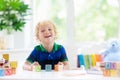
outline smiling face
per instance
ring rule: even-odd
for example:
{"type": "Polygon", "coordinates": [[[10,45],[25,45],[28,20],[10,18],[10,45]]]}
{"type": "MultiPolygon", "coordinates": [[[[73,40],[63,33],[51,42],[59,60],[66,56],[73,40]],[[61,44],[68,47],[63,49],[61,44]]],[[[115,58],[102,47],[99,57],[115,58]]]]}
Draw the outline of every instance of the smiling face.
{"type": "Polygon", "coordinates": [[[42,44],[47,44],[54,43],[54,42],[56,35],[56,29],[53,23],[52,23],[48,21],[41,23],[39,23],[36,29],[37,30],[37,34],[36,35],[38,39],[39,39],[42,44]]]}

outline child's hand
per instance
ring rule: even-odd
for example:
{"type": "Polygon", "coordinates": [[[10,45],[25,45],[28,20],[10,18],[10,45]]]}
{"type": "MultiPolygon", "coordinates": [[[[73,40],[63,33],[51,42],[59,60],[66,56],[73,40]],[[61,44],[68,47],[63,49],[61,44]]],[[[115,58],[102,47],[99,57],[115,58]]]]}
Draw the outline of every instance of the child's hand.
{"type": "Polygon", "coordinates": [[[38,66],[40,64],[37,62],[35,62],[31,65],[38,66]]]}
{"type": "Polygon", "coordinates": [[[32,71],[33,68],[32,68],[31,64],[25,63],[23,66],[24,71],[25,70],[32,71]]]}
{"type": "Polygon", "coordinates": [[[32,66],[32,71],[36,66],[40,66],[38,62],[34,62],[31,66],[32,66]]]}
{"type": "Polygon", "coordinates": [[[58,62],[58,65],[64,65],[63,62],[58,62]]]}
{"type": "Polygon", "coordinates": [[[24,62],[26,63],[23,65],[23,68],[24,70],[33,71],[33,69],[34,67],[39,65],[39,63],[37,62],[35,62],[32,64],[28,62],[24,62]]]}

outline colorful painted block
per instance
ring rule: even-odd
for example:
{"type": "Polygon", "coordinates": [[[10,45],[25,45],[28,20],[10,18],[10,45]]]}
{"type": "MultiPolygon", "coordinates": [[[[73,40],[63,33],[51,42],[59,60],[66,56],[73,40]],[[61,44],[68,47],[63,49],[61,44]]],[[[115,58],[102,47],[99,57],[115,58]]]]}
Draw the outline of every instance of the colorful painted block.
{"type": "Polygon", "coordinates": [[[81,67],[79,66],[83,65],[85,66],[84,55],[83,54],[79,54],[78,57],[78,66],[81,67]]]}
{"type": "Polygon", "coordinates": [[[79,55],[77,55],[77,66],[79,69],[80,66],[79,55]]]}
{"type": "Polygon", "coordinates": [[[55,71],[63,71],[63,65],[55,65],[54,68],[55,71]]]}
{"type": "Polygon", "coordinates": [[[106,76],[110,76],[110,70],[103,70],[103,75],[106,76]]]}
{"type": "Polygon", "coordinates": [[[105,69],[111,69],[111,62],[105,62],[105,69]]]}
{"type": "Polygon", "coordinates": [[[41,66],[39,65],[35,66],[33,66],[33,71],[38,72],[42,71],[41,70],[41,66]]]}
{"type": "Polygon", "coordinates": [[[117,77],[120,77],[120,69],[119,69],[117,70],[116,71],[117,77]]]}
{"type": "Polygon", "coordinates": [[[10,61],[10,67],[13,68],[17,68],[18,62],[16,61],[10,61]]]}
{"type": "Polygon", "coordinates": [[[117,70],[110,70],[110,76],[114,77],[117,76],[116,71],[117,70]]]}
{"type": "Polygon", "coordinates": [[[16,74],[16,68],[11,68],[11,70],[12,74],[16,74]]]}
{"type": "Polygon", "coordinates": [[[102,62],[102,58],[101,54],[95,54],[96,62],[102,62]]]}
{"type": "Polygon", "coordinates": [[[52,71],[52,65],[48,64],[46,65],[45,66],[45,70],[48,71],[52,71]]]}
{"type": "Polygon", "coordinates": [[[90,64],[89,59],[89,55],[84,55],[85,64],[85,68],[88,69],[90,69],[90,64]]]}
{"type": "Polygon", "coordinates": [[[12,75],[12,73],[11,68],[5,68],[5,75],[7,76],[12,75]]]}
{"type": "Polygon", "coordinates": [[[117,65],[116,64],[115,62],[111,62],[111,69],[114,69],[115,70],[117,65]]]}
{"type": "Polygon", "coordinates": [[[8,61],[9,61],[9,54],[3,54],[3,58],[8,61]]]}
{"type": "Polygon", "coordinates": [[[95,54],[91,54],[92,65],[93,67],[96,66],[96,61],[95,54]]]}
{"type": "Polygon", "coordinates": [[[4,76],[5,74],[5,70],[1,68],[0,69],[0,76],[4,76]]]}
{"type": "Polygon", "coordinates": [[[120,62],[116,62],[116,69],[119,69],[120,71],[120,62]]]}

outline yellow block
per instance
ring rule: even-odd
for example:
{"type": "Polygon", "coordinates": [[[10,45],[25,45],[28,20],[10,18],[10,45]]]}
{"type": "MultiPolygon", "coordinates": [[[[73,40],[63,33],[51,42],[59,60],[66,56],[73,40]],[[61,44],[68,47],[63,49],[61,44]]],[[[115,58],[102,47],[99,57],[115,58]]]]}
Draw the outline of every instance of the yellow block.
{"type": "Polygon", "coordinates": [[[114,77],[118,75],[116,75],[116,70],[110,70],[110,76],[114,77]]]}
{"type": "Polygon", "coordinates": [[[8,61],[9,61],[9,54],[3,54],[3,58],[8,61]]]}
{"type": "Polygon", "coordinates": [[[16,61],[10,61],[10,67],[13,68],[17,68],[18,62],[16,61]]]}
{"type": "Polygon", "coordinates": [[[119,69],[117,70],[116,71],[117,77],[120,77],[120,69],[119,69]]]}
{"type": "Polygon", "coordinates": [[[91,54],[91,59],[93,68],[95,65],[96,67],[96,61],[95,54],[91,54]]]}

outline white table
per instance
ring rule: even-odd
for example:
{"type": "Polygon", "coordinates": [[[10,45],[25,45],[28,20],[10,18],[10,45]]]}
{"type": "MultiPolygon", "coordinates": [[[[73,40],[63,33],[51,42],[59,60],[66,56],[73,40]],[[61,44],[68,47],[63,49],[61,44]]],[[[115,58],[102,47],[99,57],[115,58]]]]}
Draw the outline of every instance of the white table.
{"type": "Polygon", "coordinates": [[[105,77],[102,75],[87,74],[86,73],[85,71],[76,70],[72,70],[57,72],[53,71],[49,72],[44,71],[38,72],[27,71],[20,69],[22,70],[18,69],[20,70],[17,70],[17,74],[8,76],[0,76],[0,80],[120,80],[120,77],[105,77]]]}

